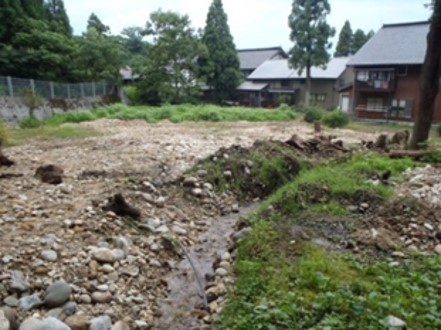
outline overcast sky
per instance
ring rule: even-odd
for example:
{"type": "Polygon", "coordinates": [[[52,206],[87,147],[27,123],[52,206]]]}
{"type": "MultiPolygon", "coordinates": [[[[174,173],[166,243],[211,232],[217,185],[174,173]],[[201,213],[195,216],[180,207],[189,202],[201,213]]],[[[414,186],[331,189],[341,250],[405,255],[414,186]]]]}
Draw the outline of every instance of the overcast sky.
{"type": "MultiPolygon", "coordinates": [[[[92,12],[96,13],[103,23],[110,26],[112,34],[119,34],[124,27],[135,26],[144,26],[149,17],[150,13],[160,8],[164,10],[171,10],[184,14],[188,14],[195,28],[203,28],[211,0],[109,0],[105,1],[91,0],[63,0],[75,34],[80,34],[85,30],[88,17],[92,12]]],[[[289,37],[289,29],[287,25],[287,18],[291,10],[292,0],[223,0],[224,8],[228,15],[229,23],[237,49],[280,46],[287,50],[292,46],[289,37]]],[[[430,0],[330,0],[331,12],[328,21],[337,31],[337,35],[345,21],[349,19],[354,30],[360,28],[366,31],[372,30],[376,31],[384,24],[428,20],[431,11],[423,6],[430,0]]]]}

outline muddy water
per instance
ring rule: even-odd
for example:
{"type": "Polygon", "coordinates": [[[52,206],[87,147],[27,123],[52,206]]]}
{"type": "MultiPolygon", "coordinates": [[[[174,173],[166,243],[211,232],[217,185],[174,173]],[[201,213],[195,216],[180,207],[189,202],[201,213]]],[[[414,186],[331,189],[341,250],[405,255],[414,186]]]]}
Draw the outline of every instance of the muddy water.
{"type": "MultiPolygon", "coordinates": [[[[186,257],[178,265],[168,278],[168,298],[160,303],[160,310],[162,315],[156,322],[154,329],[161,330],[183,330],[198,329],[204,324],[191,314],[195,306],[203,302],[199,292],[196,276],[191,267],[189,262],[186,257]]],[[[214,274],[212,266],[217,256],[220,256],[227,251],[230,241],[230,237],[234,231],[234,227],[240,218],[250,213],[256,206],[241,209],[240,213],[211,219],[211,224],[208,231],[202,234],[199,239],[200,242],[187,251],[198,272],[198,276],[202,282],[202,286],[205,287],[205,273],[214,274]]]]}

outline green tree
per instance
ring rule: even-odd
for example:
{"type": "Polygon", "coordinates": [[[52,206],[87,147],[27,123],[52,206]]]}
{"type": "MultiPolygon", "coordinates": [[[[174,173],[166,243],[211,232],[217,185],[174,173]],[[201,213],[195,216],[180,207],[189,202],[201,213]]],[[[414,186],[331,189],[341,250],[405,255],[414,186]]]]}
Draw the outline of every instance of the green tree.
{"type": "Polygon", "coordinates": [[[208,13],[206,21],[206,25],[203,34],[202,41],[208,49],[208,56],[199,58],[202,69],[202,74],[206,77],[207,85],[214,89],[217,101],[221,101],[234,95],[237,87],[240,83],[242,76],[240,69],[240,65],[235,45],[228,24],[228,20],[221,0],[213,0],[208,13]]]}
{"type": "Polygon", "coordinates": [[[153,42],[149,49],[148,63],[144,69],[143,78],[140,83],[140,93],[143,100],[152,103],[168,102],[172,103],[193,102],[200,94],[200,88],[197,75],[198,71],[198,67],[196,59],[203,53],[204,48],[191,27],[189,18],[170,11],[166,12],[160,10],[151,14],[146,30],[148,35],[153,36],[153,42]]]}
{"type": "Polygon", "coordinates": [[[349,21],[346,21],[340,32],[339,37],[339,38],[334,56],[337,57],[347,56],[352,55],[353,47],[352,45],[353,41],[353,34],[351,26],[349,21]]]}
{"type": "Polygon", "coordinates": [[[353,38],[352,51],[353,54],[357,53],[358,50],[367,42],[368,38],[364,31],[360,29],[357,29],[354,34],[353,38]]]}
{"type": "Polygon", "coordinates": [[[14,35],[18,30],[22,28],[23,19],[25,19],[26,15],[21,6],[20,2],[15,0],[0,0],[0,47],[4,47],[11,42],[14,35]]]}
{"type": "Polygon", "coordinates": [[[429,33],[427,37],[427,43],[428,45],[420,79],[420,100],[417,114],[410,145],[411,149],[416,149],[420,147],[422,143],[428,140],[435,111],[435,102],[436,98],[439,93],[441,70],[441,44],[439,41],[441,38],[441,0],[432,0],[433,14],[431,20],[429,33]]]}
{"type": "Polygon", "coordinates": [[[61,33],[53,32],[47,22],[30,18],[24,21],[26,22],[21,31],[17,31],[8,45],[2,49],[2,55],[0,59],[1,74],[16,76],[26,78],[52,80],[56,81],[70,79],[71,77],[71,71],[72,55],[74,51],[74,44],[71,38],[61,33]]]}
{"type": "Polygon", "coordinates": [[[102,22],[95,13],[92,13],[89,17],[88,21],[87,22],[87,30],[91,29],[89,28],[94,28],[97,33],[101,35],[109,35],[110,33],[110,28],[104,24],[102,22]]]}
{"type": "Polygon", "coordinates": [[[72,35],[73,31],[70,25],[70,21],[65,9],[63,0],[46,0],[45,6],[48,14],[48,19],[54,30],[55,31],[61,32],[67,35],[72,35]]]}
{"type": "Polygon", "coordinates": [[[105,81],[118,82],[120,78],[119,75],[119,68],[124,65],[123,60],[123,46],[120,42],[119,38],[103,35],[93,27],[89,27],[83,37],[77,38],[77,42],[75,58],[76,75],[87,81],[105,81]]]}
{"type": "Polygon", "coordinates": [[[28,17],[39,20],[45,20],[47,19],[46,8],[45,10],[44,0],[19,0],[20,3],[22,8],[28,17]]]}
{"type": "Polygon", "coordinates": [[[326,17],[330,12],[330,6],[328,0],[294,0],[292,6],[292,11],[289,17],[289,26],[291,30],[290,38],[294,45],[290,52],[290,56],[289,63],[301,73],[306,69],[306,95],[305,104],[308,106],[310,102],[311,82],[311,68],[314,66],[325,66],[328,62],[330,58],[328,51],[332,45],[328,39],[335,34],[335,30],[328,25],[326,21],[326,17]]]}

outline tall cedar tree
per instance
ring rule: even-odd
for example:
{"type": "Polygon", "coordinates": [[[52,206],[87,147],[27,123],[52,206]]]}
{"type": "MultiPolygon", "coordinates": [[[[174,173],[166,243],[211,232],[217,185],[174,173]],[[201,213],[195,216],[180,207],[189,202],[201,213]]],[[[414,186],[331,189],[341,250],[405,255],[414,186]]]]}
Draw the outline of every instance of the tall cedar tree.
{"type": "Polygon", "coordinates": [[[353,54],[357,53],[360,48],[365,44],[370,37],[368,37],[363,30],[359,29],[357,29],[354,34],[353,36],[352,51],[353,54]]]}
{"type": "Polygon", "coordinates": [[[427,49],[420,80],[420,101],[411,141],[410,146],[413,149],[417,149],[423,143],[428,140],[431,126],[435,110],[435,101],[439,92],[441,71],[441,43],[438,41],[441,40],[441,0],[435,0],[432,2],[433,8],[433,14],[431,20],[429,33],[427,37],[427,49]]]}
{"type": "Polygon", "coordinates": [[[311,86],[311,68],[314,66],[325,66],[328,62],[330,58],[328,51],[332,45],[328,40],[335,34],[335,30],[328,25],[326,21],[326,17],[330,12],[330,6],[328,0],[294,0],[292,6],[292,11],[289,17],[289,26],[291,29],[290,39],[294,42],[294,46],[290,51],[290,64],[301,73],[306,69],[306,84],[305,105],[309,106],[310,102],[311,86]]]}
{"type": "Polygon", "coordinates": [[[213,0],[208,13],[206,21],[206,25],[203,34],[202,41],[208,49],[208,56],[200,59],[203,75],[206,77],[207,85],[214,89],[215,95],[218,102],[233,97],[237,86],[241,83],[242,75],[240,69],[240,64],[233,38],[230,32],[227,15],[224,10],[223,5],[221,0],[213,0]]]}
{"type": "Polygon", "coordinates": [[[45,6],[48,13],[48,17],[49,21],[53,28],[55,32],[61,32],[67,35],[72,35],[73,31],[70,25],[69,17],[66,12],[63,0],[46,0],[45,6]]]}
{"type": "Polygon", "coordinates": [[[340,32],[339,37],[339,38],[334,56],[337,57],[347,56],[352,55],[352,50],[353,52],[352,46],[353,34],[351,26],[349,21],[346,21],[340,32]]]}

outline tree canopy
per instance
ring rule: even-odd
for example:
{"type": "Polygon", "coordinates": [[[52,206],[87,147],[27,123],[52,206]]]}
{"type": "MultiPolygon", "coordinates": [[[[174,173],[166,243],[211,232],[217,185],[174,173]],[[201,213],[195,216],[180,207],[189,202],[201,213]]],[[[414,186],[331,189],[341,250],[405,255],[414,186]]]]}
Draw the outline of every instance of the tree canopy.
{"type": "Polygon", "coordinates": [[[339,35],[339,39],[337,45],[336,50],[334,54],[335,57],[348,56],[352,54],[353,50],[353,34],[351,26],[349,21],[346,21],[342,28],[342,29],[339,35]]]}
{"type": "Polygon", "coordinates": [[[146,28],[146,33],[154,39],[149,49],[149,54],[148,61],[145,67],[140,84],[140,95],[143,100],[149,103],[173,103],[192,102],[200,93],[200,87],[198,77],[198,69],[197,58],[204,54],[204,48],[190,24],[189,16],[185,15],[183,16],[171,11],[165,12],[160,10],[151,14],[150,19],[147,23],[146,28]]]}
{"type": "Polygon", "coordinates": [[[206,22],[205,28],[203,32],[202,41],[207,49],[207,56],[200,58],[199,62],[201,66],[201,71],[206,80],[208,86],[214,90],[215,97],[217,101],[221,101],[233,96],[242,78],[239,61],[236,48],[229,28],[227,15],[224,10],[223,5],[221,0],[213,0],[208,12],[206,22]]]}
{"type": "Polygon", "coordinates": [[[328,39],[335,34],[335,30],[326,22],[326,16],[330,13],[331,9],[328,0],[294,0],[292,6],[292,11],[289,17],[289,26],[291,29],[290,38],[294,45],[290,52],[290,56],[289,63],[301,73],[306,69],[306,97],[305,102],[308,106],[310,101],[311,81],[311,67],[316,66],[325,66],[328,62],[330,58],[328,51],[332,45],[328,39]]]}

